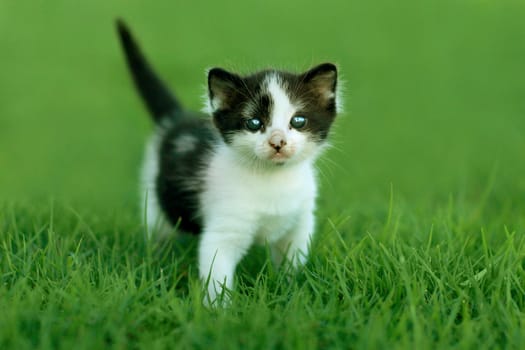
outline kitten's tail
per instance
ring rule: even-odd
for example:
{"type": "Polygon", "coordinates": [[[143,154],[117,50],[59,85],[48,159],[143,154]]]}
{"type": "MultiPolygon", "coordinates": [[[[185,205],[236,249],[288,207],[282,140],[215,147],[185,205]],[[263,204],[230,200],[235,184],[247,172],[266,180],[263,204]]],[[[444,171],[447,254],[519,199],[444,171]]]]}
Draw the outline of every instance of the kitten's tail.
{"type": "Polygon", "coordinates": [[[167,118],[174,118],[182,109],[181,105],[170,91],[156,74],[145,58],[127,26],[121,19],[117,19],[116,24],[122,47],[125,53],[127,63],[137,89],[139,93],[145,102],[147,108],[153,117],[156,123],[161,123],[161,121],[167,118]]]}

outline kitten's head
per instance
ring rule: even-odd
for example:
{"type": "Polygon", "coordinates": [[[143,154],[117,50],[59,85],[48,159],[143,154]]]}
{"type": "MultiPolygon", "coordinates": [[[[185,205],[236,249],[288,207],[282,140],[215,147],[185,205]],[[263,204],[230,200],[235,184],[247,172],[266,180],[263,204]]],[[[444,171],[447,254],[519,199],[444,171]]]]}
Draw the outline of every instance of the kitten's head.
{"type": "Polygon", "coordinates": [[[266,167],[274,167],[278,165],[294,164],[315,157],[324,144],[337,111],[337,67],[330,62],[315,67],[302,74],[295,74],[272,70],[263,71],[252,75],[242,77],[219,68],[211,69],[208,74],[209,101],[208,106],[215,125],[220,132],[224,141],[241,159],[250,163],[255,162],[266,167]]]}

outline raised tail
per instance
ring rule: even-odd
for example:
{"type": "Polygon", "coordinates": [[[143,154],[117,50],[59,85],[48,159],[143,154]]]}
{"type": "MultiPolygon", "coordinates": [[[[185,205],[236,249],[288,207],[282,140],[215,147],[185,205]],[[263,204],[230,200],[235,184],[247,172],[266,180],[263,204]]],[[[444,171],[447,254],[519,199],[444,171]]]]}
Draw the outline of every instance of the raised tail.
{"type": "Polygon", "coordinates": [[[156,74],[143,55],[127,26],[122,20],[118,19],[116,23],[119,36],[126,57],[127,63],[137,89],[139,93],[145,102],[147,108],[152,115],[156,123],[160,123],[163,119],[176,117],[177,112],[181,111],[182,107],[175,97],[156,74]]]}

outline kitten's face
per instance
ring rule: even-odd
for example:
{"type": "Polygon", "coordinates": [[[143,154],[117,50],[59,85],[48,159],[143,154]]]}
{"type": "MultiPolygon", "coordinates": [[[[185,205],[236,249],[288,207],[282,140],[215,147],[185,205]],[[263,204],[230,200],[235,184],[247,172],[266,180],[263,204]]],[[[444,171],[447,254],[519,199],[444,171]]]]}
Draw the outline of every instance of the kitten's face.
{"type": "Polygon", "coordinates": [[[336,97],[337,71],[334,65],[326,63],[299,75],[276,71],[263,71],[247,77],[242,77],[217,68],[211,70],[208,77],[209,87],[209,106],[215,124],[227,145],[236,152],[238,157],[249,164],[254,163],[272,167],[278,165],[293,164],[314,157],[323,145],[336,114],[336,97]]]}

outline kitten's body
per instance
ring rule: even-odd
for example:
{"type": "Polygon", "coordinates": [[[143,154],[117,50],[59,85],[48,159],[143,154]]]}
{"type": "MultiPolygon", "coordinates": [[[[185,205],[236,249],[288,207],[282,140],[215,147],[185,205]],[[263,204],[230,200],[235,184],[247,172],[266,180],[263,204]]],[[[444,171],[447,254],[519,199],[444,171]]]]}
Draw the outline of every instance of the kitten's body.
{"type": "Polygon", "coordinates": [[[144,199],[147,224],[150,233],[178,224],[181,230],[193,233],[202,233],[199,249],[199,269],[201,278],[206,282],[209,277],[208,294],[212,302],[225,286],[231,289],[236,265],[254,243],[268,243],[278,264],[285,257],[295,265],[303,263],[314,228],[314,213],[317,189],[313,162],[322,149],[336,111],[335,89],[337,76],[335,66],[326,63],[300,75],[270,70],[243,77],[216,68],[211,70],[208,77],[209,97],[208,111],[212,117],[183,110],[176,100],[156,77],[145,61],[126,28],[120,23],[119,29],[129,65],[137,86],[156,122],[157,129],[147,147],[143,171],[144,199]]]}

